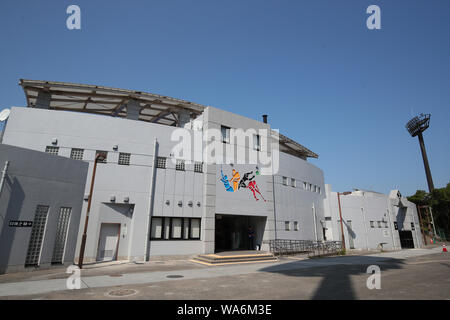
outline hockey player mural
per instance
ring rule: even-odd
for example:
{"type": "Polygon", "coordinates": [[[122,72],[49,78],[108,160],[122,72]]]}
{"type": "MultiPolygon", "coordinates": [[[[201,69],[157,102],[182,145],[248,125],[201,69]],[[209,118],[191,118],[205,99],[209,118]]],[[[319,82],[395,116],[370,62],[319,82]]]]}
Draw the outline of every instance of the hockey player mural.
{"type": "Polygon", "coordinates": [[[264,197],[263,197],[255,180],[256,176],[260,175],[259,169],[257,166],[254,171],[247,172],[243,174],[242,179],[240,174],[237,170],[233,169],[232,171],[232,175],[230,179],[228,179],[228,176],[223,174],[223,170],[221,167],[221,177],[220,181],[224,184],[226,191],[231,192],[235,192],[241,189],[247,189],[252,192],[253,196],[256,201],[260,201],[260,197],[265,203],[266,201],[264,197]]]}

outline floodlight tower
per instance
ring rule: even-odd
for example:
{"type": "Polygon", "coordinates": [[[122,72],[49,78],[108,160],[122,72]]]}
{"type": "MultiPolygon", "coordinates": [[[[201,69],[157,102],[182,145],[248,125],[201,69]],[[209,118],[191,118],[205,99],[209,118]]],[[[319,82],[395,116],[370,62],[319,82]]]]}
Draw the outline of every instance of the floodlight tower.
{"type": "Polygon", "coordinates": [[[422,132],[426,130],[429,126],[430,118],[430,114],[421,114],[413,118],[406,124],[406,128],[412,137],[418,136],[419,141],[423,160],[426,174],[429,191],[431,193],[434,189],[432,178],[427,156],[424,142],[422,132]]]}

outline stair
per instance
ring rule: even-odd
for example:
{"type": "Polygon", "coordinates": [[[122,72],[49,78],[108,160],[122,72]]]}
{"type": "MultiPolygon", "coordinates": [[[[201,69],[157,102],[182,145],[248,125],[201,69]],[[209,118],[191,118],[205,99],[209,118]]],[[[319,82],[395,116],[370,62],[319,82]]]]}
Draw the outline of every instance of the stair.
{"type": "Polygon", "coordinates": [[[261,252],[255,253],[247,252],[243,253],[237,252],[224,252],[226,253],[200,255],[193,258],[191,261],[203,264],[210,265],[238,264],[239,263],[249,263],[274,262],[279,260],[272,254],[267,252],[259,253],[261,252]]]}

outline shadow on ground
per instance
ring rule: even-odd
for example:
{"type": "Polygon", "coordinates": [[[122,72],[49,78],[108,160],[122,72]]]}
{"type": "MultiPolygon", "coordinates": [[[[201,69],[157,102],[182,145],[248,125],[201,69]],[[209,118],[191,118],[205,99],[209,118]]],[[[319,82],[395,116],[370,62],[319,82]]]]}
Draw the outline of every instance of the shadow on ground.
{"type": "Polygon", "coordinates": [[[344,257],[318,258],[262,268],[259,271],[263,272],[276,273],[294,277],[320,277],[322,280],[319,286],[310,299],[323,300],[351,300],[358,299],[351,278],[352,276],[363,275],[368,275],[363,279],[368,279],[372,273],[367,273],[368,267],[372,265],[380,266],[381,272],[396,269],[402,269],[403,261],[398,259],[364,256],[350,256],[344,257]]]}

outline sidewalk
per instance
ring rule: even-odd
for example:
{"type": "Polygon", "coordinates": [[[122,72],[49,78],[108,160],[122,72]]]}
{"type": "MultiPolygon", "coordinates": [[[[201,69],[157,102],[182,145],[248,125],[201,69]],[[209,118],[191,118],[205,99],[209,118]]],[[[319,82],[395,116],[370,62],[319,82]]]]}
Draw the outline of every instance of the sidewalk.
{"type": "MultiPolygon", "coordinates": [[[[441,246],[428,249],[415,249],[354,256],[342,256],[301,260],[283,259],[274,263],[261,263],[212,267],[203,266],[186,261],[166,261],[162,263],[155,262],[142,265],[114,265],[93,269],[82,269],[81,274],[81,288],[95,288],[148,283],[154,283],[164,281],[175,281],[191,279],[201,279],[227,276],[244,275],[254,273],[263,273],[270,267],[270,271],[281,271],[333,265],[359,265],[388,263],[394,259],[399,261],[413,257],[428,255],[442,252],[441,246]],[[91,271],[95,270],[96,275],[91,271]]],[[[54,274],[48,273],[45,280],[29,280],[0,283],[0,297],[9,296],[40,294],[56,291],[67,291],[66,281],[69,276],[64,270],[54,274]]]]}

